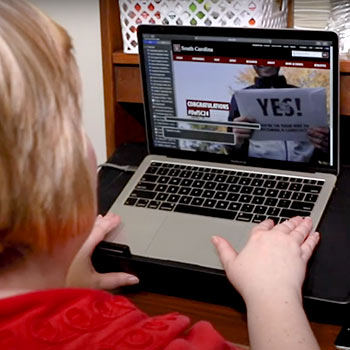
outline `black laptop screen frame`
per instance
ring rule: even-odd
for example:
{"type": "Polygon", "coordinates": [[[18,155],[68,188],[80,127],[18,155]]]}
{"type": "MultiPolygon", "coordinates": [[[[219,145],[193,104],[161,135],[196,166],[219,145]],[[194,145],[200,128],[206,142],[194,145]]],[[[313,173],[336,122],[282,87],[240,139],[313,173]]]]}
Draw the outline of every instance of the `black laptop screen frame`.
{"type": "Polygon", "coordinates": [[[339,92],[339,76],[338,37],[336,33],[328,31],[300,30],[292,29],[267,29],[203,27],[168,26],[156,25],[140,25],[138,28],[138,37],[140,60],[140,65],[144,96],[144,109],[145,115],[146,133],[148,144],[148,150],[150,154],[165,155],[173,158],[198,160],[222,163],[227,164],[238,164],[257,167],[280,169],[295,171],[318,172],[337,174],[339,173],[339,92]],[[331,129],[333,141],[333,151],[331,156],[333,160],[333,165],[319,165],[313,166],[308,163],[272,160],[268,159],[249,158],[245,159],[232,159],[228,156],[214,153],[195,151],[197,152],[155,146],[153,140],[151,117],[146,75],[143,39],[144,35],[159,35],[168,34],[218,37],[276,39],[291,40],[316,40],[332,42],[333,52],[331,65],[333,68],[333,81],[331,89],[333,85],[333,128],[331,129]]]}

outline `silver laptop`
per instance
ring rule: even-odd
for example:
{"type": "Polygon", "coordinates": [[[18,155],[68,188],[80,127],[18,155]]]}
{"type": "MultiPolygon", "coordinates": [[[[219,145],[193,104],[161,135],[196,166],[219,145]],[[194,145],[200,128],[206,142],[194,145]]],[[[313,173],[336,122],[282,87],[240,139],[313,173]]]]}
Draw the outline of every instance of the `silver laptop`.
{"type": "Polygon", "coordinates": [[[149,154],[144,160],[110,210],[122,217],[122,224],[107,237],[106,241],[127,245],[135,256],[199,265],[205,267],[222,269],[211,242],[211,235],[222,235],[238,250],[242,250],[247,241],[252,227],[266,218],[271,218],[277,223],[296,215],[311,216],[316,229],[336,182],[338,171],[338,38],[333,32],[313,31],[162,26],[139,26],[138,33],[149,154]]]}

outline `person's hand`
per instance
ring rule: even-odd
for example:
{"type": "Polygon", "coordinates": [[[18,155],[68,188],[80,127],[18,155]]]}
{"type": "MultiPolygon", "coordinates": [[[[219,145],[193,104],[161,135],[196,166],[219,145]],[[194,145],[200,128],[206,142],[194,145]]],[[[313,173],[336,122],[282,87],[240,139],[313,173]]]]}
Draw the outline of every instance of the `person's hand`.
{"type": "MultiPolygon", "coordinates": [[[[245,141],[250,139],[254,130],[246,128],[233,127],[232,130],[235,136],[235,145],[237,146],[241,146],[245,141]]],[[[242,122],[253,123],[257,121],[255,119],[243,116],[234,119],[233,122],[242,122]]]]}
{"type": "Polygon", "coordinates": [[[306,265],[319,239],[319,233],[311,233],[312,227],[312,222],[310,218],[295,217],[275,226],[272,220],[266,220],[257,225],[252,231],[249,241],[240,253],[236,252],[225,239],[215,236],[212,239],[228,278],[231,283],[241,294],[247,303],[254,300],[268,296],[271,298],[278,293],[290,295],[294,293],[301,302],[301,288],[305,277],[306,265]]]}
{"type": "Polygon", "coordinates": [[[66,287],[92,288],[109,290],[128,285],[132,285],[138,283],[139,281],[137,277],[123,272],[103,273],[103,274],[96,272],[92,264],[91,259],[92,254],[97,244],[101,242],[108,233],[119,225],[120,219],[116,214],[109,213],[103,217],[100,214],[96,219],[93,229],[81,248],[78,252],[69,268],[66,278],[66,287]]]}
{"type": "Polygon", "coordinates": [[[323,151],[323,152],[327,152],[329,149],[329,128],[327,127],[312,127],[307,130],[307,134],[311,143],[312,143],[314,147],[323,151]]]}

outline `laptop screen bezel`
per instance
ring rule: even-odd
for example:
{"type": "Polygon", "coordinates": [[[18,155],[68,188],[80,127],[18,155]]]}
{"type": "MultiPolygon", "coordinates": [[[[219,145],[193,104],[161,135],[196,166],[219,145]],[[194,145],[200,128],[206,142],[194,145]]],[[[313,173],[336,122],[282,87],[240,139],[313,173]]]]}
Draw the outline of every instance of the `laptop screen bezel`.
{"type": "Polygon", "coordinates": [[[339,76],[338,37],[335,32],[314,30],[284,29],[239,28],[219,27],[202,27],[196,26],[190,27],[184,26],[140,25],[138,28],[138,37],[140,61],[140,66],[144,99],[144,106],[146,133],[148,150],[150,154],[164,155],[173,158],[198,160],[228,164],[237,164],[257,167],[309,172],[319,172],[337,174],[339,173],[339,76]],[[244,160],[231,159],[229,156],[197,151],[196,152],[162,147],[158,147],[154,146],[148,93],[146,75],[143,39],[143,34],[165,34],[184,35],[207,36],[223,37],[260,38],[292,40],[311,40],[328,41],[332,42],[333,52],[331,66],[333,69],[333,75],[332,79],[333,83],[333,125],[331,138],[333,138],[333,152],[331,156],[334,164],[325,166],[321,165],[314,166],[306,163],[253,158],[248,158],[244,160]]]}

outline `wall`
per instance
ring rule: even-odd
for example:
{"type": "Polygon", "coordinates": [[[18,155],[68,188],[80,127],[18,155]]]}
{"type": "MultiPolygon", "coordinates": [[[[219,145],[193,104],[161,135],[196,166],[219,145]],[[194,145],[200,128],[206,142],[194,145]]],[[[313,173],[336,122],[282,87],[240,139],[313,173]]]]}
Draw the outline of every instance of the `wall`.
{"type": "Polygon", "coordinates": [[[53,0],[29,0],[34,4],[60,24],[68,31],[73,40],[76,57],[81,73],[83,85],[83,120],[85,128],[94,146],[97,155],[98,163],[105,162],[106,158],[105,127],[104,118],[103,85],[102,69],[101,46],[100,31],[99,4],[99,0],[61,0],[57,1],[53,0]]]}

